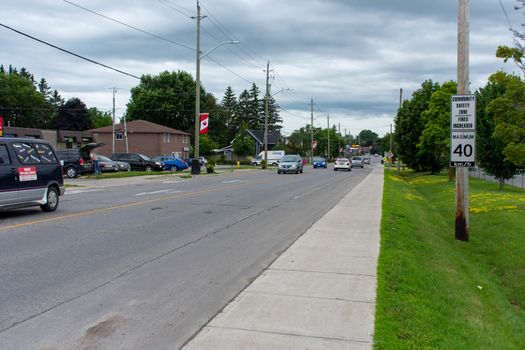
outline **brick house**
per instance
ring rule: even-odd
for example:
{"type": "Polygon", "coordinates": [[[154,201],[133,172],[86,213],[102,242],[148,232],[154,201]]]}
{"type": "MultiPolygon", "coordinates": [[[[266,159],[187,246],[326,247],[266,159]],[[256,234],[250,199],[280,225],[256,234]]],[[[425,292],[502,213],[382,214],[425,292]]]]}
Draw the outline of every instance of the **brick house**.
{"type": "MultiPolygon", "coordinates": [[[[186,159],[189,157],[190,145],[190,134],[185,132],[174,129],[144,120],[135,120],[127,123],[127,134],[128,152],[137,153],[142,153],[148,156],[153,157],[159,155],[178,153],[182,159],[186,159]]],[[[89,130],[93,134],[95,141],[106,144],[97,149],[99,153],[111,157],[113,140],[112,135],[112,125],[89,130]]],[[[126,152],[126,142],[123,124],[115,124],[115,152],[126,152]]]]}

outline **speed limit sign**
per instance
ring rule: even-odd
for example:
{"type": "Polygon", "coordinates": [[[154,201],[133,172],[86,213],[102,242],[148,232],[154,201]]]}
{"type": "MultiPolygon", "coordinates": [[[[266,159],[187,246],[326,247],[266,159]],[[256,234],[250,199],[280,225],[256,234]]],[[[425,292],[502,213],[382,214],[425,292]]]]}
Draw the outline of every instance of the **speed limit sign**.
{"type": "Polygon", "coordinates": [[[451,130],[450,166],[455,167],[471,167],[475,166],[475,144],[476,112],[476,104],[475,95],[453,95],[451,98],[451,130]]]}

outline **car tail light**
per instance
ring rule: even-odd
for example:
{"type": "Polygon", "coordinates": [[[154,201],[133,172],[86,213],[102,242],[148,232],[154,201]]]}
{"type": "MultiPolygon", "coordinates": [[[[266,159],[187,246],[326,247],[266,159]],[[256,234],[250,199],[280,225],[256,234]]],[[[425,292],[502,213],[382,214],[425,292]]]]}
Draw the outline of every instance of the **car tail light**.
{"type": "Polygon", "coordinates": [[[79,164],[80,162],[80,166],[83,166],[84,164],[84,160],[82,159],[81,158],[79,164]]]}

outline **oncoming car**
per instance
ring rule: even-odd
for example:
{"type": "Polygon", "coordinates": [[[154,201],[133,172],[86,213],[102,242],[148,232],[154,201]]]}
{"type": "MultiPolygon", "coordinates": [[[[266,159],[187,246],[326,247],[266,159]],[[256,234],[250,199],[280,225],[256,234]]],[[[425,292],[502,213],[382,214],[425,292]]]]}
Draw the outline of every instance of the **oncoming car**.
{"type": "Polygon", "coordinates": [[[327,163],[324,157],[314,157],[312,162],[313,168],[327,168],[327,163]]]}
{"type": "Polygon", "coordinates": [[[297,174],[299,173],[303,173],[303,163],[302,158],[298,155],[285,155],[279,162],[278,166],[278,170],[277,172],[278,174],[285,173],[293,173],[297,174]]]}
{"type": "Polygon", "coordinates": [[[351,160],[351,167],[359,167],[364,168],[364,165],[362,157],[358,156],[353,156],[351,160]]]}
{"type": "Polygon", "coordinates": [[[334,163],[334,171],[341,170],[351,171],[351,164],[349,159],[347,158],[337,158],[334,163]]]}

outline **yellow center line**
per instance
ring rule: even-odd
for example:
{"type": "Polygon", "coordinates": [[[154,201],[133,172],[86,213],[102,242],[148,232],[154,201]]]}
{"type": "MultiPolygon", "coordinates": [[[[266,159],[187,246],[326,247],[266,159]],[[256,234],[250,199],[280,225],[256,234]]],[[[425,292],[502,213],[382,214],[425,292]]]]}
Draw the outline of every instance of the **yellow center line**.
{"type": "Polygon", "coordinates": [[[62,215],[44,219],[37,220],[16,224],[9,225],[0,227],[0,231],[24,227],[39,224],[55,221],[59,221],[66,220],[71,218],[87,216],[100,213],[137,206],[140,205],[164,201],[182,198],[210,192],[218,192],[233,188],[237,188],[260,183],[268,182],[272,179],[266,179],[268,180],[251,181],[225,186],[196,191],[195,192],[183,193],[146,200],[139,201],[130,203],[102,208],[93,209],[71,214],[62,215]]]}

